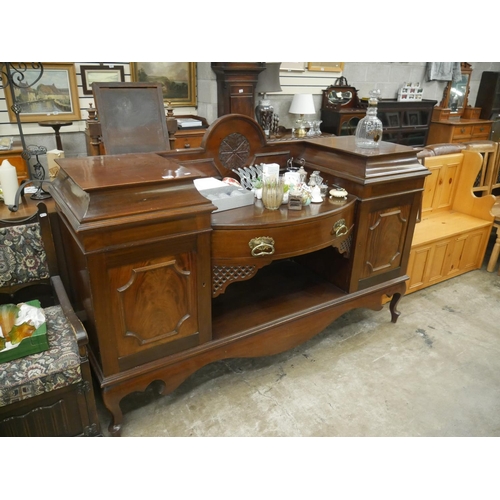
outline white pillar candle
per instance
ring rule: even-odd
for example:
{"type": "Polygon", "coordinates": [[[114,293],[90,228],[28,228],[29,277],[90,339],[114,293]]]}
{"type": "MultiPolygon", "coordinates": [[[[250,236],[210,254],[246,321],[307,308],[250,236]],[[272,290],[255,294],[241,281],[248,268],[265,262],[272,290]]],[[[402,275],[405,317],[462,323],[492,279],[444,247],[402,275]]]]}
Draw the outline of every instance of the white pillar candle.
{"type": "Polygon", "coordinates": [[[2,163],[0,167],[0,185],[2,189],[4,200],[5,205],[14,205],[15,201],[15,197],[17,190],[19,186],[18,181],[16,168],[6,159],[2,163]]]}

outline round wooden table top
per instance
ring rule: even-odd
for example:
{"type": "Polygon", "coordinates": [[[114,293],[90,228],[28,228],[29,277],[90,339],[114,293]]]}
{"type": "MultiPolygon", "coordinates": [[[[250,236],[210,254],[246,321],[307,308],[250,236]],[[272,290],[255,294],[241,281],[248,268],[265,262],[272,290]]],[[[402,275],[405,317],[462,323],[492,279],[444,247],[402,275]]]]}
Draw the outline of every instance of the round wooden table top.
{"type": "Polygon", "coordinates": [[[40,126],[49,126],[53,128],[55,127],[59,127],[72,125],[73,121],[64,121],[52,120],[54,121],[50,121],[38,122],[39,127],[40,126]]]}

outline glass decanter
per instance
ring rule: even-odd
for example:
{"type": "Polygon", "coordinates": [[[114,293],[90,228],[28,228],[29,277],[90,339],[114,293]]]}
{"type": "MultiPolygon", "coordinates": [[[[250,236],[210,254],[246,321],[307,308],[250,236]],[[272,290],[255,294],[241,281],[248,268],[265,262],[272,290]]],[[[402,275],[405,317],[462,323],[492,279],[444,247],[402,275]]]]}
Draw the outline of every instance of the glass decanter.
{"type": "Polygon", "coordinates": [[[377,116],[377,109],[378,99],[380,95],[380,89],[370,91],[370,95],[366,116],[359,121],[356,129],[355,138],[356,146],[362,148],[373,149],[378,147],[382,137],[383,128],[381,120],[377,116]]]}

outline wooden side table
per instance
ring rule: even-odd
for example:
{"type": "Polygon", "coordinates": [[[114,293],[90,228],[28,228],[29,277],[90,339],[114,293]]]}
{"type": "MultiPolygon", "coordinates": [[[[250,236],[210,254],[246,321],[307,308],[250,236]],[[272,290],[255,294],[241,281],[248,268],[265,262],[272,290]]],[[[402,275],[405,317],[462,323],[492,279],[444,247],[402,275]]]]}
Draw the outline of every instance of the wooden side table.
{"type": "Polygon", "coordinates": [[[45,122],[39,122],[38,125],[44,127],[49,127],[53,128],[55,135],[56,141],[56,145],[58,150],[63,150],[63,148],[60,133],[60,128],[64,126],[67,126],[72,125],[73,122],[69,121],[47,121],[45,122]]]}
{"type": "MultiPolygon", "coordinates": [[[[30,218],[37,210],[37,206],[40,200],[33,200],[27,195],[20,197],[18,210],[15,212],[11,212],[3,202],[0,202],[0,219],[10,221],[21,221],[24,219],[30,218]]],[[[55,202],[51,199],[43,200],[47,208],[50,215],[55,214],[55,202]]]]}

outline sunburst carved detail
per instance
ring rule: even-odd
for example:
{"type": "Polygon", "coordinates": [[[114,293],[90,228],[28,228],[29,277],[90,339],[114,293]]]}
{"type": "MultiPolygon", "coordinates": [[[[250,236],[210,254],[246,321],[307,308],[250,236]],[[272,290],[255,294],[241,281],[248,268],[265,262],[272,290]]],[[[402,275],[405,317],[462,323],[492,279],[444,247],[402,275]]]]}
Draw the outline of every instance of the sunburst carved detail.
{"type": "Polygon", "coordinates": [[[221,142],[219,150],[219,159],[224,167],[230,170],[243,167],[245,165],[250,153],[250,145],[247,139],[242,134],[236,133],[232,133],[225,137],[221,142]]]}

